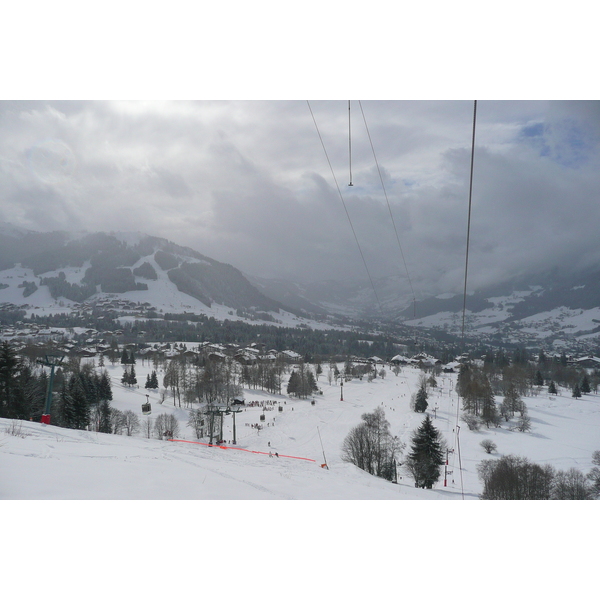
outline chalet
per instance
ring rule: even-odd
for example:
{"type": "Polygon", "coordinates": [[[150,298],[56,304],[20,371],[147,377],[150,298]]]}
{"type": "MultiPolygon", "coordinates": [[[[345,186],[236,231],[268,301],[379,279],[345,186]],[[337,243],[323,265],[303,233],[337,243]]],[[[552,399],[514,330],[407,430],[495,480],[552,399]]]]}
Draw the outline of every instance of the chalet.
{"type": "Polygon", "coordinates": [[[407,365],[410,363],[410,359],[408,357],[399,354],[395,356],[388,362],[393,365],[407,365]]]}
{"type": "Polygon", "coordinates": [[[286,362],[291,363],[298,363],[303,361],[302,356],[296,352],[289,350],[285,350],[280,353],[280,354],[286,362]]]}
{"type": "Polygon", "coordinates": [[[433,367],[437,365],[441,365],[442,363],[441,361],[431,356],[424,353],[420,353],[411,358],[411,362],[418,364],[419,366],[428,367],[433,367]]]}
{"type": "Polygon", "coordinates": [[[227,360],[227,356],[224,353],[220,352],[213,351],[208,353],[207,358],[212,361],[217,362],[224,362],[227,360]]]}
{"type": "Polygon", "coordinates": [[[367,363],[380,365],[384,364],[385,361],[382,359],[376,356],[373,356],[367,359],[367,363]]]}
{"type": "Polygon", "coordinates": [[[234,355],[234,360],[241,364],[246,366],[255,364],[257,360],[256,356],[250,353],[246,352],[239,352],[234,355]]]}
{"type": "Polygon", "coordinates": [[[596,357],[592,355],[587,355],[589,356],[578,358],[573,360],[573,363],[578,366],[584,368],[600,368],[600,358],[596,357]]]}

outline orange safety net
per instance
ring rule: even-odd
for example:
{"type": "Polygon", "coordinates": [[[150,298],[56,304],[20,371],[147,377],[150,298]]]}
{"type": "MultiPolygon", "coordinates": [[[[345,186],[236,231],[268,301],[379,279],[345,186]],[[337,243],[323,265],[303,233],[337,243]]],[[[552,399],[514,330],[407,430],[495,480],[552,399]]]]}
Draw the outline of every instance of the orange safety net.
{"type": "MultiPolygon", "coordinates": [[[[269,455],[269,453],[260,451],[250,450],[243,448],[227,446],[205,443],[195,441],[175,439],[170,439],[166,441],[177,442],[181,442],[201,445],[209,447],[216,447],[222,449],[236,450],[243,451],[251,453],[265,455],[269,455]]],[[[279,454],[279,458],[288,458],[313,462],[317,462],[313,459],[307,458],[287,455],[279,454]]],[[[272,457],[276,454],[271,453],[272,457]]]]}

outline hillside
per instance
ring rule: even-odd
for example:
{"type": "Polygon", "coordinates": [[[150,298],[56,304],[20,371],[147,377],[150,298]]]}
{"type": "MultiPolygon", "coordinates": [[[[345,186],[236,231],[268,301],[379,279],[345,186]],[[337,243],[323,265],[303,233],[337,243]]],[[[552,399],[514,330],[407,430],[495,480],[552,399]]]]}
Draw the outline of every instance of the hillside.
{"type": "Polygon", "coordinates": [[[56,232],[45,234],[21,231],[4,225],[0,230],[0,304],[34,307],[39,313],[62,312],[78,309],[82,303],[93,304],[116,298],[137,302],[157,311],[210,313],[213,307],[223,307],[230,311],[246,311],[264,313],[276,313],[287,308],[264,295],[249,282],[240,271],[230,265],[216,261],[193,250],[159,238],[138,234],[83,233],[79,235],[56,232]]]}
{"type": "MultiPolygon", "coordinates": [[[[590,350],[596,348],[600,340],[600,275],[595,269],[577,273],[563,273],[553,272],[506,282],[478,290],[468,295],[466,302],[466,335],[491,343],[522,344],[540,347],[579,347],[590,350]]],[[[462,326],[462,313],[464,298],[462,294],[444,294],[424,299],[417,303],[417,317],[412,316],[412,308],[403,310],[398,320],[409,326],[423,327],[455,334],[460,333],[462,326]]]]}
{"type": "MultiPolygon", "coordinates": [[[[145,438],[142,430],[131,437],[60,428],[36,423],[0,420],[2,499],[84,499],[339,500],[476,500],[482,488],[476,469],[481,460],[514,454],[564,470],[573,467],[588,473],[593,451],[600,449],[597,433],[600,427],[600,395],[591,393],[575,400],[566,389],[555,398],[543,390],[535,397],[525,398],[532,424],[531,432],[510,431],[507,426],[471,432],[461,421],[457,437],[455,375],[446,373],[438,378],[438,389],[431,389],[429,413],[451,449],[446,487],[442,478],[432,490],[415,489],[412,479],[400,468],[398,485],[372,476],[341,460],[341,444],[352,427],[360,422],[361,415],[382,406],[393,433],[408,446],[412,433],[424,416],[411,411],[409,403],[418,386],[419,368],[406,367],[397,375],[387,368],[385,378],[349,381],[344,385],[342,402],[340,387],[329,383],[326,368],[318,383],[323,393],[314,397],[315,402],[271,395],[257,390],[244,389],[246,405],[236,418],[237,444],[233,444],[233,424],[231,415],[225,421],[223,448],[200,445],[188,423],[188,409],[177,407],[169,396],[161,405],[159,393],[151,392],[152,415],[143,417],[140,405],[146,401],[146,390],[121,386],[122,366],[107,366],[113,381],[113,408],[133,410],[143,422],[162,413],[175,415],[180,425],[179,442],[145,438]],[[493,440],[499,449],[490,456],[479,445],[484,438],[493,440]],[[280,453],[278,458],[269,456],[269,451],[280,453]],[[262,431],[251,426],[263,424],[262,431]]],[[[138,381],[144,381],[152,367],[137,364],[138,381]]]]}

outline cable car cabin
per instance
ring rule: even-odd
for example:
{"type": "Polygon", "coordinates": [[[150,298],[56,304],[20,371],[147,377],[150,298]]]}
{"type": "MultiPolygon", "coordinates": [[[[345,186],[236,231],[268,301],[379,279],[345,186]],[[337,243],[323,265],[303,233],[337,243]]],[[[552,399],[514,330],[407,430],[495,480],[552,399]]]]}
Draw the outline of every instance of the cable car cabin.
{"type": "Polygon", "coordinates": [[[142,404],[142,414],[145,415],[151,414],[151,405],[148,401],[147,403],[142,404]]]}

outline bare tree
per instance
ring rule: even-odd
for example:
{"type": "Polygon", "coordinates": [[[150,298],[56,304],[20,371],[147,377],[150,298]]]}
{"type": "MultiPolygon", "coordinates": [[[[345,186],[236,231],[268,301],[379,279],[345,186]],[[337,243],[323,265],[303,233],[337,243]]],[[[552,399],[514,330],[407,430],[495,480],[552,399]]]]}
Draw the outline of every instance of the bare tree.
{"type": "Polygon", "coordinates": [[[192,409],[189,414],[188,425],[194,429],[197,439],[203,437],[205,422],[205,416],[201,408],[196,409],[192,409]]]}
{"type": "Polygon", "coordinates": [[[371,474],[390,480],[394,479],[396,472],[396,461],[403,447],[399,439],[391,434],[389,429],[390,425],[385,418],[384,410],[379,406],[373,413],[366,413],[361,416],[363,422],[353,428],[344,440],[342,447],[342,459],[353,464],[371,474]]]}
{"type": "Polygon", "coordinates": [[[544,500],[550,498],[552,482],[554,475],[554,470],[551,465],[541,466],[530,462],[525,458],[509,455],[496,460],[484,460],[477,467],[479,478],[483,481],[484,487],[480,498],[490,500],[544,500]]]}
{"type": "Polygon", "coordinates": [[[125,423],[124,413],[118,409],[112,408],[110,410],[110,421],[113,434],[121,435],[124,427],[125,423]]]}
{"type": "Polygon", "coordinates": [[[170,414],[162,413],[155,419],[154,429],[159,439],[171,439],[175,437],[179,434],[179,425],[177,420],[174,415],[170,414]]]}
{"type": "Polygon", "coordinates": [[[144,419],[142,427],[144,435],[149,439],[153,436],[152,435],[154,428],[154,423],[153,418],[149,417],[146,419],[144,419]]]}
{"type": "Polygon", "coordinates": [[[492,440],[486,439],[480,443],[481,447],[485,450],[486,453],[491,454],[491,453],[496,451],[497,450],[497,446],[492,440]]]}
{"type": "Polygon", "coordinates": [[[467,413],[461,413],[461,420],[465,422],[471,431],[479,431],[481,426],[481,419],[473,414],[467,413]]]}
{"type": "Polygon", "coordinates": [[[127,410],[123,412],[123,425],[125,429],[128,437],[140,430],[140,424],[139,419],[135,413],[131,410],[127,410]]]}
{"type": "Polygon", "coordinates": [[[591,484],[590,488],[593,496],[597,498],[600,497],[600,451],[593,451],[592,458],[592,463],[595,465],[588,474],[587,477],[591,484]]]}
{"type": "Polygon", "coordinates": [[[575,468],[571,468],[566,471],[557,471],[554,478],[551,495],[551,499],[558,500],[585,500],[593,498],[593,491],[586,477],[582,472],[575,468]]]}

